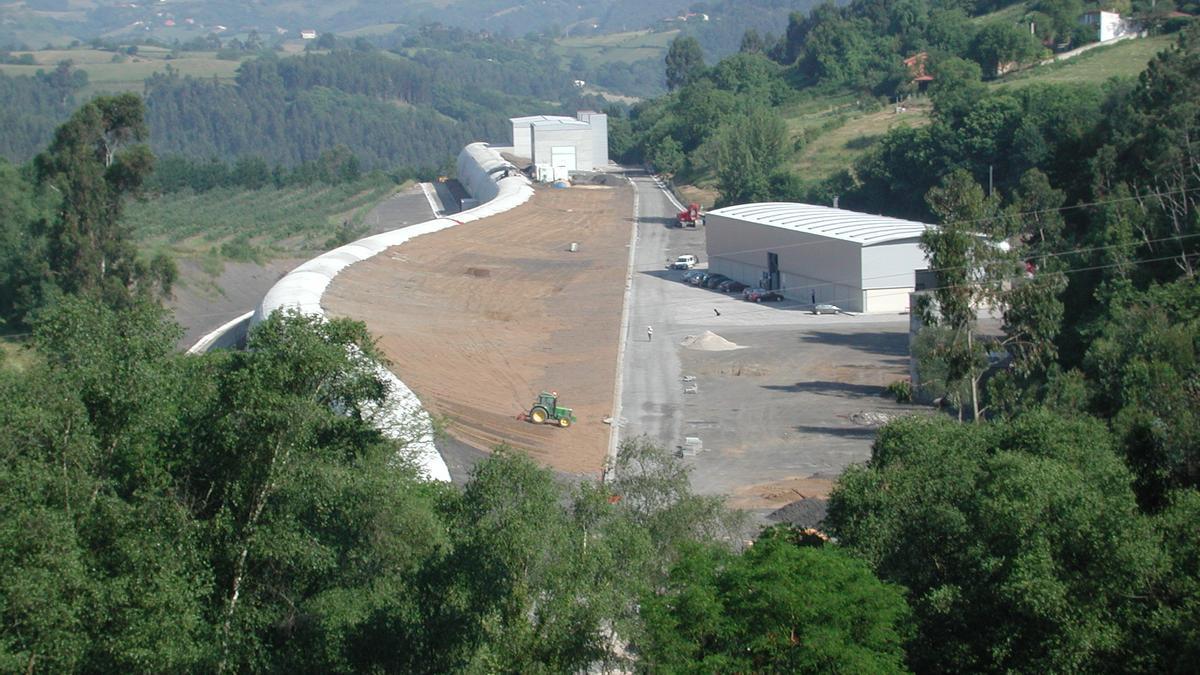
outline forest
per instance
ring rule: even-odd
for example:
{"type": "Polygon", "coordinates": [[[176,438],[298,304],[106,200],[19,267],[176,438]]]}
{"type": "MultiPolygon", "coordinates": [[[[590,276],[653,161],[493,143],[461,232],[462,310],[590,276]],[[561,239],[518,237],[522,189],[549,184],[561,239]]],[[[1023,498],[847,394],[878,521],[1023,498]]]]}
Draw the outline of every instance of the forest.
{"type": "MultiPolygon", "coordinates": [[[[233,83],[182,75],[169,68],[146,79],[144,92],[152,148],[156,153],[228,161],[254,156],[274,164],[294,165],[317,160],[321,153],[340,145],[349,148],[364,168],[445,167],[465,144],[482,139],[504,142],[509,138],[508,117],[534,110],[573,110],[578,95],[554,57],[528,58],[511,45],[506,52],[499,43],[431,51],[414,48],[410,57],[367,48],[348,48],[290,57],[269,54],[243,62],[233,83]],[[512,61],[506,65],[494,60],[493,55],[512,61]]],[[[6,139],[0,151],[12,161],[27,161],[48,140],[50,131],[77,105],[77,91],[87,84],[86,73],[65,62],[53,71],[32,77],[0,75],[0,89],[13,92],[13,105],[0,112],[0,137],[6,139]]]]}

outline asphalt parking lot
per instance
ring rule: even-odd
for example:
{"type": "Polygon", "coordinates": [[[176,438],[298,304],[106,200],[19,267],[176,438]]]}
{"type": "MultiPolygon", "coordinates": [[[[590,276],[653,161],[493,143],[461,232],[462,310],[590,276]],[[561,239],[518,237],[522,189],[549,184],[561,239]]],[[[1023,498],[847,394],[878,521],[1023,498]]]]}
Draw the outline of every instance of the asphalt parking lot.
{"type": "Polygon", "coordinates": [[[807,304],[789,301],[756,304],[742,301],[740,294],[725,294],[680,282],[684,271],[664,269],[666,261],[685,253],[699,253],[704,264],[703,230],[669,228],[653,217],[657,199],[652,186],[639,184],[642,206],[625,361],[625,382],[620,423],[622,438],[643,435],[667,447],[683,449],[689,437],[699,439],[701,450],[683,455],[692,470],[692,487],[701,494],[725,495],[729,504],[764,518],[782,507],[806,501],[821,505],[834,480],[848,465],[868,459],[878,421],[899,415],[925,413],[927,409],[899,404],[882,396],[888,383],[908,377],[908,315],[812,315],[807,304]],[[734,349],[713,349],[724,346],[719,337],[738,346],[734,349]],[[654,325],[653,341],[645,334],[645,325],[654,325]]]}

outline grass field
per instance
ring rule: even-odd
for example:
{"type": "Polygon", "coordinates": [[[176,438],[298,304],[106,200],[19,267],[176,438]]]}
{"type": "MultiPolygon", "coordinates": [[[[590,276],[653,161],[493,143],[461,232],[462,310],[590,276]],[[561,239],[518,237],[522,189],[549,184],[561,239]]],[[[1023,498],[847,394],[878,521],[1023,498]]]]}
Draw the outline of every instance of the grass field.
{"type": "Polygon", "coordinates": [[[405,24],[397,23],[383,23],[358,28],[351,30],[337,33],[341,37],[350,37],[350,38],[362,36],[385,35],[389,34],[405,24]]]}
{"type": "Polygon", "coordinates": [[[1098,47],[1069,59],[1019,72],[996,82],[991,85],[998,88],[1026,86],[1033,83],[1077,83],[1084,82],[1101,83],[1113,77],[1135,77],[1143,71],[1150,60],[1159,52],[1173,44],[1177,37],[1173,35],[1163,35],[1146,38],[1126,40],[1113,45],[1098,47]]]}
{"type": "Polygon", "coordinates": [[[1020,20],[1028,11],[1027,3],[1022,2],[1008,6],[987,14],[971,18],[972,22],[980,25],[990,23],[994,21],[1001,21],[1009,23],[1014,23],[1020,20]]]}
{"type": "Polygon", "coordinates": [[[891,129],[900,126],[923,126],[929,123],[931,107],[927,99],[913,103],[905,103],[905,112],[897,114],[892,107],[876,112],[856,115],[839,126],[828,130],[812,139],[793,157],[790,167],[806,182],[822,180],[851,165],[891,129]]]}
{"type": "Polygon", "coordinates": [[[897,114],[893,105],[880,109],[875,99],[863,99],[852,94],[839,94],[817,98],[787,107],[780,112],[787,126],[790,141],[796,149],[788,161],[787,167],[795,172],[806,182],[820,181],[849,166],[890,129],[897,126],[924,126],[930,119],[930,105],[927,99],[907,103],[905,112],[897,114]]]}
{"type": "Polygon", "coordinates": [[[36,356],[34,352],[27,348],[29,341],[26,336],[0,336],[0,370],[5,370],[17,372],[24,372],[36,362],[36,356]]]}
{"type": "MultiPolygon", "coordinates": [[[[167,58],[170,53],[167,49],[151,47],[139,47],[139,53],[118,63],[113,62],[113,52],[90,49],[40,50],[31,52],[37,65],[28,66],[1,64],[0,72],[10,75],[32,75],[38,71],[53,69],[60,61],[71,60],[77,68],[88,73],[89,85],[81,94],[86,98],[98,93],[141,92],[146,78],[157,72],[165,72],[168,65],[185,75],[232,80],[241,62],[215,58],[215,52],[182,52],[175,58],[167,58]]],[[[18,56],[25,52],[14,52],[18,56]]]]}
{"type": "Polygon", "coordinates": [[[644,30],[595,36],[558,39],[556,49],[559,54],[569,59],[578,54],[591,64],[598,64],[612,62],[623,62],[628,63],[648,58],[664,58],[670,42],[677,36],[678,31],[656,32],[644,30]]]}
{"type": "Polygon", "coordinates": [[[398,188],[389,178],[375,176],[336,186],[320,185],[254,190],[223,188],[199,194],[188,192],[172,193],[129,206],[124,219],[132,228],[143,249],[151,251],[165,250],[181,258],[207,258],[219,268],[221,260],[262,261],[330,249],[331,239],[350,236],[361,230],[362,219],[370,209],[398,188]]]}

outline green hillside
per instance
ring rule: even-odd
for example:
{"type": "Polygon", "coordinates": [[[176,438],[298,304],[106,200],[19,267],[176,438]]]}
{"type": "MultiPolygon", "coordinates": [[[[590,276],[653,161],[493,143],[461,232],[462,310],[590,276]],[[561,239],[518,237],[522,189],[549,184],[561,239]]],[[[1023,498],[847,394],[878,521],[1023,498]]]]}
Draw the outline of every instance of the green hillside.
{"type": "Polygon", "coordinates": [[[88,85],[78,94],[84,99],[98,93],[143,92],[145,80],[155,73],[164,73],[170,68],[185,76],[193,76],[208,79],[232,80],[242,60],[217,59],[216,52],[173,52],[163,47],[139,46],[136,55],[120,55],[111,51],[86,48],[38,50],[30,52],[15,52],[14,57],[26,53],[31,54],[36,65],[0,64],[0,72],[10,76],[33,75],[39,70],[50,70],[63,61],[71,61],[77,69],[88,73],[88,85]]]}
{"type": "Polygon", "coordinates": [[[993,83],[996,88],[1018,87],[1036,83],[1079,83],[1083,82],[1100,83],[1114,77],[1135,77],[1143,71],[1150,60],[1158,53],[1175,43],[1177,35],[1161,35],[1142,39],[1133,39],[1106,46],[1100,46],[1066,60],[1039,66],[1013,74],[993,83]]]}
{"type": "Polygon", "coordinates": [[[326,250],[331,238],[338,236],[339,228],[348,230],[342,236],[350,236],[361,223],[362,216],[396,190],[394,182],[382,176],[369,176],[358,181],[336,185],[320,184],[249,190],[238,187],[220,188],[197,194],[187,191],[165,194],[147,201],[131,203],[126,213],[126,220],[143,248],[150,250],[168,250],[176,256],[185,258],[201,256],[211,259],[262,260],[326,250]]]}
{"type": "Polygon", "coordinates": [[[557,53],[568,59],[578,56],[593,65],[605,63],[618,62],[629,63],[643,59],[652,58],[661,60],[665,57],[670,41],[680,34],[678,30],[655,32],[648,30],[642,30],[594,36],[561,38],[555,42],[557,53]]]}
{"type": "MultiPolygon", "coordinates": [[[[782,109],[780,113],[786,122],[794,151],[786,165],[805,181],[820,181],[850,166],[886,132],[896,126],[922,126],[930,122],[931,102],[923,96],[904,103],[905,112],[897,114],[893,106],[867,113],[855,105],[856,97],[847,93],[814,97],[811,101],[782,109]]],[[[1109,46],[1098,47],[1064,61],[1030,68],[989,83],[989,89],[998,90],[1022,87],[1042,83],[1102,83],[1114,77],[1136,77],[1156,54],[1174,43],[1177,36],[1163,35],[1142,39],[1128,40],[1109,46]]]]}

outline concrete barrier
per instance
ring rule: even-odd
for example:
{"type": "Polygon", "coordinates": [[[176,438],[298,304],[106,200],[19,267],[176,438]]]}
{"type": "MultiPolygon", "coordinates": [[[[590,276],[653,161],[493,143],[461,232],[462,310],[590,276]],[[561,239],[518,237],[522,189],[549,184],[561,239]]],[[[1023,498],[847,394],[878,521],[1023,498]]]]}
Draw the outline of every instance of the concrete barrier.
{"type": "MultiPolygon", "coordinates": [[[[534,192],[528,180],[486,144],[476,143],[465,147],[458,157],[459,179],[474,198],[486,202],[475,208],[455,214],[453,218],[440,218],[364,238],[328,252],[300,265],[273,286],[253,313],[248,323],[250,328],[277,310],[295,309],[305,314],[325,317],[320,300],[334,277],[347,267],[418,236],[432,233],[509,210],[529,200],[534,192]]],[[[448,467],[434,446],[432,420],[413,392],[390,371],[378,365],[378,374],[388,385],[387,401],[377,410],[369,411],[378,428],[389,437],[401,441],[429,480],[450,481],[448,467]]]]}
{"type": "Polygon", "coordinates": [[[245,342],[254,310],[245,313],[221,326],[203,337],[186,351],[190,354],[201,354],[213,349],[231,349],[240,348],[245,342]]]}

